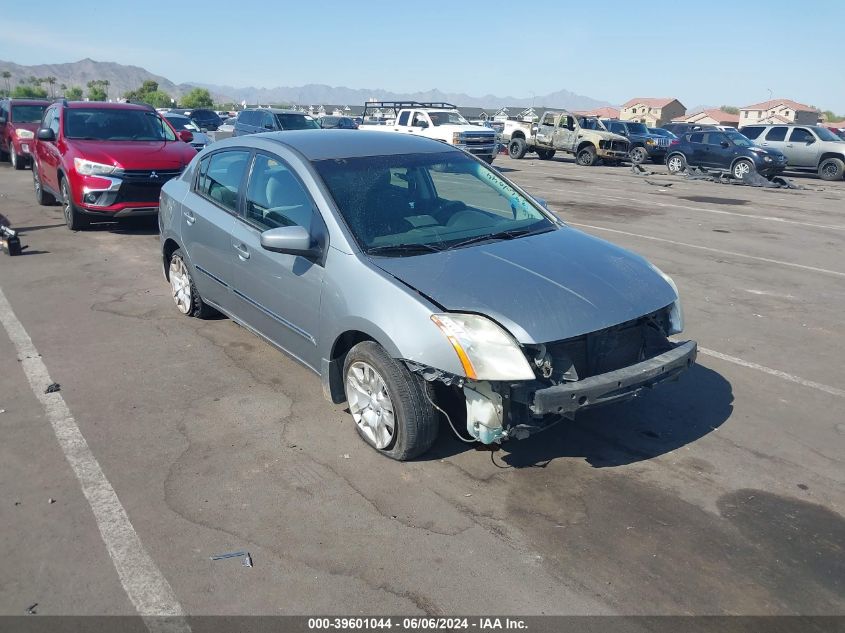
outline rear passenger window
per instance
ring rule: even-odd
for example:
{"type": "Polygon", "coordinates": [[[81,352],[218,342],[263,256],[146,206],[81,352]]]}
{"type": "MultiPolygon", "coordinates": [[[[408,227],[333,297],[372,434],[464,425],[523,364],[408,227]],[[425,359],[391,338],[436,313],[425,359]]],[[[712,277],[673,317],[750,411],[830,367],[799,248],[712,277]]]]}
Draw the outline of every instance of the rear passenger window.
{"type": "Polygon", "coordinates": [[[313,212],[313,205],[309,196],[300,182],[287,166],[278,159],[261,154],[256,156],[248,187],[245,217],[249,222],[256,225],[262,230],[295,225],[310,229],[313,212]]]}
{"type": "Polygon", "coordinates": [[[764,128],[762,127],[756,126],[754,127],[743,127],[741,131],[743,135],[750,139],[756,139],[760,135],[764,128]]]}
{"type": "Polygon", "coordinates": [[[809,130],[802,128],[794,128],[789,138],[790,142],[805,143],[810,140],[815,140],[814,136],[809,130]]]}
{"type": "Polygon", "coordinates": [[[401,126],[407,126],[410,113],[409,111],[403,111],[400,115],[398,121],[398,125],[401,126]]]}
{"type": "Polygon", "coordinates": [[[230,211],[236,211],[239,191],[248,162],[250,152],[243,150],[232,150],[214,153],[200,163],[200,172],[196,189],[199,194],[210,199],[220,206],[230,211]]]}
{"type": "Polygon", "coordinates": [[[727,140],[723,133],[714,133],[710,132],[712,133],[707,134],[705,143],[711,145],[720,145],[722,141],[727,140]]]}
{"type": "Polygon", "coordinates": [[[782,126],[774,127],[765,135],[765,140],[770,141],[783,141],[786,136],[787,128],[782,126]]]}

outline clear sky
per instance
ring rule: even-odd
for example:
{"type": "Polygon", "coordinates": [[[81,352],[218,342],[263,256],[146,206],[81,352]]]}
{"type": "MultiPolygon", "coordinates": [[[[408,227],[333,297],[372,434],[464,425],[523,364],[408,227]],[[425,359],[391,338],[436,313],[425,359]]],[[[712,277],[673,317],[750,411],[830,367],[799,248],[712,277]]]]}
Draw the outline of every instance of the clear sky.
{"type": "Polygon", "coordinates": [[[689,108],[698,105],[745,105],[773,97],[786,97],[845,115],[845,68],[842,47],[845,36],[845,0],[659,1],[636,3],[629,0],[520,2],[437,0],[384,2],[380,0],[322,1],[172,1],[2,0],[0,14],[0,59],[26,64],[70,62],[84,58],[138,65],[179,83],[189,81],[246,87],[298,86],[309,82],[354,88],[379,88],[401,92],[433,89],[470,94],[527,97],[563,89],[618,104],[636,96],[676,96],[689,108]]]}

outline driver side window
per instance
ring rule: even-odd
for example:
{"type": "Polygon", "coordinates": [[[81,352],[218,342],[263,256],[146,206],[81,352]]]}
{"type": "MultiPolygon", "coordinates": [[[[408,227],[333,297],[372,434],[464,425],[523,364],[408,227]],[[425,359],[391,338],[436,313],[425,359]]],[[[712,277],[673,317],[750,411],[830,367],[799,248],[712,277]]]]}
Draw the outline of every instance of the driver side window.
{"type": "Polygon", "coordinates": [[[310,197],[301,183],[288,167],[279,159],[258,153],[255,158],[247,190],[245,216],[247,221],[262,230],[295,225],[310,229],[314,208],[310,197]]]}

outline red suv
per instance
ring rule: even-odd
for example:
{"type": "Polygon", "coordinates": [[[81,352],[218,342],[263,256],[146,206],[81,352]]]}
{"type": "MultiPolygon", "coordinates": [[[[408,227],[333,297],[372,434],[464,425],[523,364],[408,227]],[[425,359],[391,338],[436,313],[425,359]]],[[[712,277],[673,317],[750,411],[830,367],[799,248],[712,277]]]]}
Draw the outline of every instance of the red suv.
{"type": "Polygon", "coordinates": [[[29,99],[5,99],[0,101],[0,158],[5,159],[8,154],[14,169],[23,170],[29,163],[34,143],[35,132],[49,103],[49,101],[29,99]]]}
{"type": "Polygon", "coordinates": [[[36,134],[33,171],[35,193],[38,204],[47,205],[58,199],[62,205],[67,226],[72,230],[81,230],[92,220],[157,214],[161,186],[170,179],[178,176],[197,153],[190,145],[184,142],[152,107],[134,104],[91,102],[68,102],[63,100],[49,105],[36,134]]]}

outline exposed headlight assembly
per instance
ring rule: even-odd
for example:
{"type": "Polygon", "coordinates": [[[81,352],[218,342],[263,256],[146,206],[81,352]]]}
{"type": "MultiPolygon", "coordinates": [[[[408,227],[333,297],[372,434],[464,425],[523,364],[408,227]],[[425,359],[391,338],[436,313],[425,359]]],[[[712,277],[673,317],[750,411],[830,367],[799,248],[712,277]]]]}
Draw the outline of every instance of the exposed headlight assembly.
{"type": "Polygon", "coordinates": [[[95,162],[80,158],[74,158],[74,166],[77,172],[82,175],[119,175],[123,174],[124,170],[116,165],[109,165],[95,162]]]}
{"type": "Polygon", "coordinates": [[[431,315],[431,319],[446,337],[457,353],[466,376],[473,380],[507,381],[512,380],[530,380],[535,378],[535,374],[518,344],[511,335],[491,320],[480,315],[455,313],[431,315]]]}
{"type": "Polygon", "coordinates": [[[32,131],[24,129],[15,129],[15,135],[20,139],[34,139],[34,134],[32,131]]]}
{"type": "Polygon", "coordinates": [[[655,265],[650,264],[653,270],[661,276],[672,288],[676,295],[676,299],[672,304],[670,308],[669,319],[669,330],[666,335],[680,334],[684,328],[684,317],[680,297],[677,286],[671,277],[667,275],[655,265]]]}

